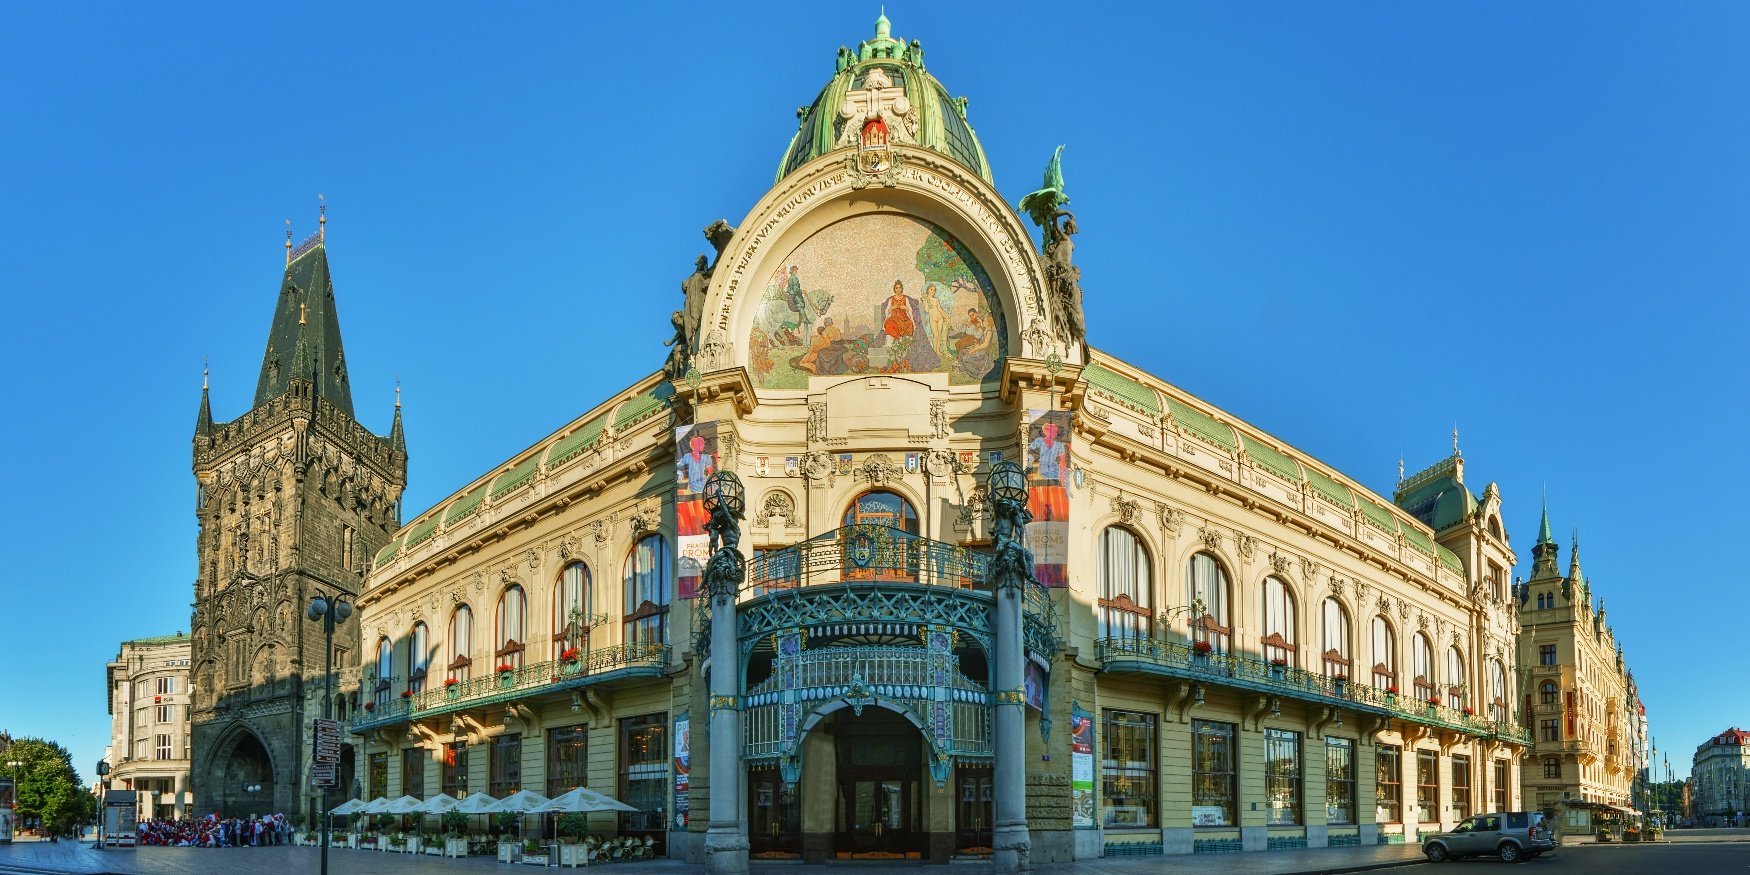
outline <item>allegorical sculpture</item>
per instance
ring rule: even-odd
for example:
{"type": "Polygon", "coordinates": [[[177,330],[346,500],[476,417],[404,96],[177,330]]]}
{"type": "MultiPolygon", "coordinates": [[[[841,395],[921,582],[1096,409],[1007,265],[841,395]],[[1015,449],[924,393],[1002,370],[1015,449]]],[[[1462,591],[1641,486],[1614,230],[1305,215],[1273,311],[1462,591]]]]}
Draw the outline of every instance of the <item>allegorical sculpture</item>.
{"type": "Polygon", "coordinates": [[[1023,198],[1019,206],[1042,230],[1049,300],[1048,305],[1060,329],[1060,336],[1071,345],[1084,345],[1086,335],[1079,267],[1073,264],[1073,237],[1078,231],[1073,214],[1063,208],[1069,204],[1061,170],[1061,156],[1064,148],[1061,144],[1055,151],[1044,174],[1043,187],[1023,198]]]}
{"type": "Polygon", "coordinates": [[[669,349],[663,368],[664,374],[671,381],[684,379],[692,359],[684,314],[678,310],[671,313],[671,323],[674,329],[674,336],[663,344],[669,349]]]}
{"type": "Polygon", "coordinates": [[[713,594],[726,593],[732,596],[745,578],[745,563],[739,551],[740,523],[745,514],[745,490],[738,476],[733,471],[719,470],[708,479],[705,485],[702,502],[707,518],[704,527],[708,535],[708,560],[703,576],[703,586],[706,592],[713,594]]]}
{"type": "Polygon", "coordinates": [[[992,536],[993,554],[988,566],[988,583],[993,590],[1009,587],[1020,587],[1036,582],[1033,553],[1025,544],[1026,526],[1032,519],[1027,503],[1027,490],[1024,472],[1012,462],[1002,462],[990,473],[988,485],[992,501],[992,536]]]}

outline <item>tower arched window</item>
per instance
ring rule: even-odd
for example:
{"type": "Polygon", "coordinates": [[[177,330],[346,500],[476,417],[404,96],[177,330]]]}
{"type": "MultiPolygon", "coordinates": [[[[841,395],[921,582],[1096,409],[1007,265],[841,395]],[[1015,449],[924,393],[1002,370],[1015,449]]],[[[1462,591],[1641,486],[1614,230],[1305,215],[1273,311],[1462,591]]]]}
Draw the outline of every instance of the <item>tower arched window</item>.
{"type": "Polygon", "coordinates": [[[447,639],[448,657],[447,668],[448,676],[461,682],[469,679],[471,672],[471,645],[472,615],[471,608],[466,604],[459,604],[451,615],[447,639]]]}
{"type": "Polygon", "coordinates": [[[900,529],[913,535],[920,532],[918,516],[908,501],[896,493],[885,490],[872,490],[860,494],[847,508],[842,521],[843,526],[864,525],[880,525],[900,529]]]}
{"type": "Polygon", "coordinates": [[[848,581],[916,581],[920,571],[920,554],[907,539],[895,539],[879,529],[892,528],[914,536],[920,533],[919,518],[910,503],[900,495],[887,490],[871,490],[858,495],[848,506],[842,518],[841,549],[844,559],[840,570],[842,579],[848,581]]]}
{"type": "Polygon", "coordinates": [[[508,665],[514,668],[521,668],[526,647],[526,598],[521,585],[511,584],[500,594],[495,617],[495,647],[494,656],[499,666],[508,665]]]}
{"type": "Polygon", "coordinates": [[[553,598],[553,629],[552,642],[553,658],[558,659],[568,650],[575,648],[579,656],[588,652],[589,608],[591,601],[591,578],[589,568],[583,562],[572,562],[562,569],[555,586],[553,598]]]}
{"type": "Polygon", "coordinates": [[[643,645],[659,645],[667,643],[666,619],[669,611],[670,587],[670,559],[666,541],[659,535],[652,534],[638,540],[627,557],[623,573],[624,635],[626,644],[643,645]]]}
{"type": "Polygon", "coordinates": [[[1555,683],[1547,681],[1539,686],[1539,704],[1552,705],[1558,703],[1559,693],[1558,689],[1555,683]]]}
{"type": "Polygon", "coordinates": [[[1287,584],[1279,578],[1269,577],[1263,583],[1263,636],[1262,641],[1264,657],[1272,663],[1298,668],[1298,650],[1296,646],[1296,608],[1287,584]]]}
{"type": "Polygon", "coordinates": [[[1466,706],[1465,695],[1465,680],[1467,676],[1462,655],[1457,647],[1449,647],[1447,658],[1446,677],[1447,685],[1447,706],[1454,709],[1461,709],[1466,706]]]}
{"type": "Polygon", "coordinates": [[[409,670],[407,690],[417,694],[424,689],[428,672],[429,658],[429,636],[426,624],[421,621],[415,623],[409,635],[408,642],[409,670]]]}
{"type": "Polygon", "coordinates": [[[1389,623],[1383,615],[1377,615],[1373,618],[1371,631],[1372,657],[1375,661],[1372,673],[1374,687],[1386,690],[1395,690],[1397,686],[1395,635],[1389,623]]]}
{"type": "Polygon", "coordinates": [[[1194,644],[1203,644],[1216,653],[1228,652],[1232,632],[1229,617],[1229,583],[1225,571],[1216,557],[1204,551],[1193,555],[1189,561],[1187,571],[1187,597],[1191,610],[1191,636],[1194,644]]]}
{"type": "Polygon", "coordinates": [[[1352,662],[1350,647],[1350,624],[1346,611],[1336,598],[1328,598],[1324,601],[1321,622],[1321,645],[1323,652],[1323,670],[1326,677],[1336,679],[1347,679],[1351,678],[1352,662]]]}
{"type": "Polygon", "coordinates": [[[374,688],[375,699],[377,707],[381,708],[389,705],[392,683],[393,647],[389,637],[380,638],[377,650],[375,675],[377,679],[374,688]]]}
{"type": "Polygon", "coordinates": [[[1109,527],[1101,533],[1097,556],[1100,587],[1099,606],[1099,638],[1147,639],[1152,637],[1151,595],[1152,591],[1152,567],[1148,551],[1134,533],[1121,527],[1109,527]]]}
{"type": "Polygon", "coordinates": [[[1421,632],[1415,632],[1412,638],[1412,663],[1415,694],[1419,700],[1426,701],[1436,697],[1432,668],[1432,650],[1427,636],[1421,632]]]}

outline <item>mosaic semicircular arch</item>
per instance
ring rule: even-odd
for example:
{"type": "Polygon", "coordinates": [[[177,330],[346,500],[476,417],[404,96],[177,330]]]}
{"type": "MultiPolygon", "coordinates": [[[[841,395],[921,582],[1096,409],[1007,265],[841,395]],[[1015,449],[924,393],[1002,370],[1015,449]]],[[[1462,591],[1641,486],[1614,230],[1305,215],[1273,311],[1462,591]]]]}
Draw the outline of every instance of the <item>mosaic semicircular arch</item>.
{"type": "Polygon", "coordinates": [[[854,216],[821,229],[799,244],[766,279],[747,343],[749,369],[757,386],[768,389],[807,389],[810,376],[917,373],[947,373],[950,384],[976,384],[999,377],[1007,349],[1007,320],[988,274],[966,246],[936,224],[898,213],[854,216]]]}

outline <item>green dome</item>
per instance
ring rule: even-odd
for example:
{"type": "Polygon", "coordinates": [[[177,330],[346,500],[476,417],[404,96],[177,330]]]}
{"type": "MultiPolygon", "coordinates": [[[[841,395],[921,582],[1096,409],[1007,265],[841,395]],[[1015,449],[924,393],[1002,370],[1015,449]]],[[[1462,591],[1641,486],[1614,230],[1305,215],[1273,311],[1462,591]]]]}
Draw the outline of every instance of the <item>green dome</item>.
{"type": "Polygon", "coordinates": [[[891,143],[930,149],[958,161],[988,182],[992,181],[983,149],[966,117],[966,98],[952,98],[942,84],[925,71],[922,46],[915,40],[909,43],[891,36],[889,23],[884,15],[877,20],[875,37],[859,44],[855,51],[840,47],[834,76],[811,105],[798,110],[799,126],[776,175],[780,180],[814,158],[837,151],[858,149],[863,125],[877,117],[891,143]]]}

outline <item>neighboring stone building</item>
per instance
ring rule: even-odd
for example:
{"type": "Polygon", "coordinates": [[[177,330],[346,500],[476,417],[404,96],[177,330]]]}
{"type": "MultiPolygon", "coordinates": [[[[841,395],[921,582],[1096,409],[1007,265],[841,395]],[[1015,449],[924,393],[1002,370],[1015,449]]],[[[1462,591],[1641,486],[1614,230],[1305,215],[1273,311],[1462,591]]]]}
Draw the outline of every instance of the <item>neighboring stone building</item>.
{"type": "Polygon", "coordinates": [[[873,38],[839,53],[834,77],[802,118],[774,185],[739,226],[706,229],[718,252],[686,284],[671,363],[496,464],[405,525],[377,555],[361,599],[365,707],[354,714],[369,797],[528,789],[550,796],[583,784],[639,807],[639,815],[591,815],[592,830],[648,835],[672,855],[733,873],[755,857],[947,859],[995,853],[1004,872],[1026,848],[1039,863],[1113,854],[1211,852],[1401,841],[1479,811],[1520,808],[1518,763],[1526,742],[1513,691],[1517,621],[1499,489],[1470,492],[1458,453],[1402,483],[1393,501],[1212,405],[1085,343],[1069,213],[1054,159],[1045,188],[1022,201],[1047,236],[1044,254],[992,180],[965,107],[924,70],[922,46],[893,39],[883,17],[873,38]],[[697,598],[709,549],[701,493],[724,470],[746,483],[744,534],[724,542],[745,554],[746,583],[733,597],[697,598]],[[999,462],[1023,464],[1033,577],[1021,593],[992,583],[1014,544],[988,479],[999,462]]]}
{"type": "Polygon", "coordinates": [[[1733,727],[1710,739],[1696,749],[1691,766],[1692,795],[1690,813],[1708,826],[1743,826],[1750,815],[1750,732],[1733,727]]]}
{"type": "Polygon", "coordinates": [[[111,789],[131,789],[137,792],[139,817],[179,817],[195,811],[190,782],[190,637],[180,631],[176,634],[122,642],[117,656],[106,665],[107,709],[112,718],[111,739],[107,754],[112,769],[107,779],[111,789]]]}
{"type": "Polygon", "coordinates": [[[1525,772],[1524,789],[1528,804],[1552,816],[1561,815],[1565,831],[1589,831],[1598,812],[1629,813],[1634,807],[1633,791],[1637,774],[1646,766],[1644,712],[1620,645],[1606,619],[1603,598],[1594,606],[1590,585],[1582,574],[1578,544],[1573,547],[1567,577],[1558,571],[1558,547],[1551,533],[1547,510],[1543,514],[1530,577],[1519,588],[1519,663],[1524,669],[1524,705],[1535,740],[1525,772]]]}
{"type": "MultiPolygon", "coordinates": [[[[406,452],[398,402],[389,438],[375,436],[355,419],[323,232],[294,248],[288,235],[285,266],[252,410],[230,422],[214,423],[204,385],[193,446],[199,562],[191,636],[194,669],[192,784],[204,810],[227,816],[309,809],[310,719],[322,716],[323,625],[305,620],[305,606],[315,594],[356,594],[368,559],[399,525],[399,500],[405,480],[406,452]]],[[[338,674],[357,663],[357,624],[348,622],[337,632],[334,658],[338,674]]],[[[342,760],[343,786],[350,785],[350,762],[342,760]]]]}

